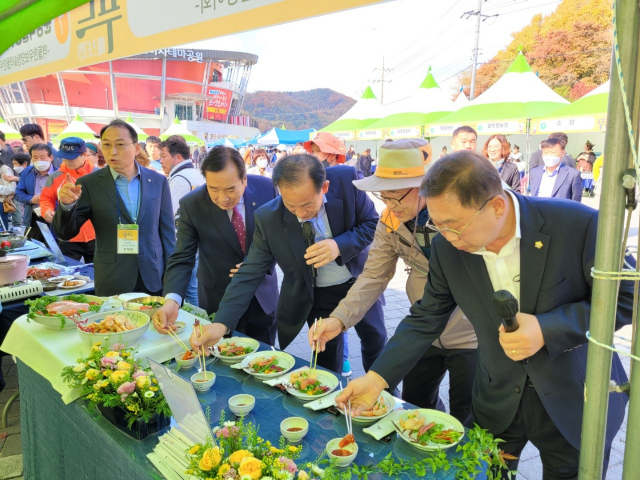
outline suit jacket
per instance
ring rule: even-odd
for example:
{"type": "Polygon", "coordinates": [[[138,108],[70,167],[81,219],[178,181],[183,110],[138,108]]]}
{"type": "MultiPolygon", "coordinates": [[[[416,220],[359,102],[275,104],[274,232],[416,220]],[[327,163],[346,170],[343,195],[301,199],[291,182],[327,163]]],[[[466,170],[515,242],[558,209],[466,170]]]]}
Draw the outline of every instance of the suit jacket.
{"type": "MultiPolygon", "coordinates": [[[[31,200],[35,194],[35,180],[38,172],[33,165],[30,165],[21,173],[19,181],[16,188],[15,199],[24,205],[23,220],[23,224],[26,226],[30,226],[34,206],[31,202],[31,200]]],[[[58,169],[54,165],[52,173],[58,169]]]]}
{"type": "MultiPolygon", "coordinates": [[[[212,202],[205,184],[181,198],[176,248],[169,260],[164,280],[164,294],[175,293],[184,298],[194,265],[196,252],[200,250],[197,275],[199,288],[199,304],[210,314],[217,311],[227,286],[231,283],[230,270],[246,259],[227,213],[212,202]]],[[[244,193],[246,242],[247,248],[251,245],[255,231],[254,211],[278,196],[270,178],[248,175],[246,188],[244,193]]],[[[276,272],[272,261],[271,267],[263,279],[255,294],[264,311],[269,314],[275,311],[278,299],[278,289],[276,272]]]]}
{"type": "Polygon", "coordinates": [[[509,187],[513,192],[521,193],[521,185],[519,172],[517,166],[513,163],[509,162],[505,160],[502,166],[500,174],[501,178],[509,187]]]}
{"type": "MultiPolygon", "coordinates": [[[[248,306],[247,298],[252,296],[275,260],[284,274],[276,313],[279,343],[281,348],[286,348],[302,328],[311,310],[314,299],[309,268],[304,258],[306,249],[300,222],[283,204],[282,198],[278,197],[257,210],[255,214],[255,233],[246,261],[234,276],[226,291],[216,315],[216,321],[225,325],[232,331],[248,306]]],[[[375,231],[378,215],[372,202],[365,193],[355,188],[351,182],[359,178],[355,168],[344,166],[335,166],[326,170],[327,178],[330,182],[325,208],[333,238],[339,246],[340,255],[335,261],[340,265],[345,265],[355,278],[362,272],[375,231]]]]}
{"type": "MultiPolygon", "coordinates": [[[[544,166],[544,163],[542,159],[542,150],[539,149],[531,155],[529,165],[529,169],[540,166],[544,166]]],[[[565,154],[561,161],[567,166],[572,168],[576,168],[576,162],[570,154],[566,153],[565,154]]]]}
{"type": "MultiPolygon", "coordinates": [[[[175,230],[169,186],[164,176],[150,169],[138,166],[140,173],[140,204],[138,217],[139,233],[139,255],[117,254],[117,226],[119,222],[116,197],[118,193],[109,167],[95,171],[78,179],[77,184],[82,186],[82,195],[76,204],[68,211],[62,208],[57,208],[52,224],[58,236],[64,240],[69,240],[77,235],[85,222],[90,219],[96,232],[96,243],[94,259],[96,295],[107,296],[134,290],[139,272],[148,291],[162,291],[162,278],[166,265],[175,245],[175,230]]],[[[120,212],[124,223],[134,223],[127,209],[123,207],[126,203],[120,198],[120,212]]]]}
{"type": "MultiPolygon", "coordinates": [[[[493,288],[482,256],[457,250],[440,235],[433,240],[429,277],[422,300],[412,306],[410,315],[402,321],[384,351],[371,368],[382,376],[392,387],[398,384],[443,330],[456,304],[464,311],[474,327],[478,338],[478,363],[472,398],[474,416],[479,425],[498,436],[511,424],[516,413],[527,376],[531,379],[547,412],[565,438],[576,448],[580,447],[588,342],[586,335],[590,320],[592,280],[590,272],[594,264],[597,222],[597,211],[578,203],[563,200],[526,197],[516,194],[520,208],[521,242],[520,311],[537,316],[546,344],[524,364],[509,359],[499,343],[498,331],[501,321],[492,304],[493,288]]],[[[623,419],[627,396],[613,392],[609,398],[606,445],[608,449],[623,419]]],[[[633,300],[633,282],[622,281],[619,289],[616,329],[630,323],[633,300]]],[[[613,354],[612,377],[619,384],[627,380],[618,355],[613,354]]]]}
{"type": "MultiPolygon", "coordinates": [[[[575,169],[567,167],[563,165],[558,171],[553,188],[551,197],[556,198],[561,198],[581,202],[583,189],[581,176],[579,171],[575,169]]],[[[545,167],[540,166],[530,170],[530,174],[531,196],[538,196],[540,186],[545,167]]]]}

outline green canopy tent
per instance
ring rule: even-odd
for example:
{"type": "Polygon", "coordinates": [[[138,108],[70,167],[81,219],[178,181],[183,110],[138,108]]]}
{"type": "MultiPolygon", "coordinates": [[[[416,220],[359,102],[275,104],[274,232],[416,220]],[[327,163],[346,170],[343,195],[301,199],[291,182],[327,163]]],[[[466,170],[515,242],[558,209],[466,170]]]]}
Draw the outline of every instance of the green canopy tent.
{"type": "Polygon", "coordinates": [[[439,86],[429,68],[428,74],[415,93],[406,99],[393,105],[393,109],[390,114],[368,126],[366,130],[381,130],[380,138],[413,138],[422,136],[422,127],[426,124],[439,119],[455,110],[454,104],[446,93],[439,86]]]}
{"type": "Polygon", "coordinates": [[[200,146],[204,145],[204,141],[190,133],[184,125],[180,121],[176,116],[171,126],[160,136],[161,140],[166,140],[169,136],[176,135],[182,136],[185,140],[189,146],[197,145],[200,146]]]}
{"type": "Polygon", "coordinates": [[[376,121],[384,117],[384,109],[369,86],[368,86],[361,97],[351,109],[335,121],[321,130],[331,133],[345,140],[354,140],[356,131],[364,129],[376,121]]]}
{"type": "Polygon", "coordinates": [[[52,140],[54,144],[58,145],[62,139],[70,137],[77,137],[87,141],[91,141],[96,142],[97,135],[82,119],[78,113],[63,131],[52,140]]]}
{"type": "Polygon", "coordinates": [[[22,136],[18,131],[5,122],[5,120],[0,116],[0,131],[4,133],[6,141],[17,140],[21,140],[22,136]]]}
{"type": "Polygon", "coordinates": [[[133,127],[136,131],[138,135],[138,140],[143,142],[147,139],[149,135],[146,134],[133,120],[131,116],[131,114],[129,114],[126,120],[126,124],[127,123],[133,127]]]}

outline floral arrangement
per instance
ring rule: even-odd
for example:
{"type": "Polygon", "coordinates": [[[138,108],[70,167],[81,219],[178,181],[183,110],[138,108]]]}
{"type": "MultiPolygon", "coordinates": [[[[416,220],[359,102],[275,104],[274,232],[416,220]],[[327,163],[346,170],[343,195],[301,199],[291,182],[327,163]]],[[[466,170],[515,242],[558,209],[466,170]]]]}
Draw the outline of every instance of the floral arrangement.
{"type": "Polygon", "coordinates": [[[310,474],[299,468],[295,461],[299,456],[303,446],[287,445],[285,439],[281,437],[278,448],[258,436],[258,429],[250,423],[245,424],[241,419],[237,421],[225,421],[224,411],[220,418],[220,426],[214,428],[213,432],[216,440],[214,445],[213,438],[205,443],[192,446],[186,453],[189,462],[189,466],[185,473],[204,480],[294,480],[309,480],[315,473],[310,474]]]}
{"type": "Polygon", "coordinates": [[[164,396],[160,390],[151,370],[143,368],[140,361],[134,358],[135,348],[127,348],[122,344],[115,344],[109,349],[100,342],[93,344],[89,356],[85,358],[78,358],[78,365],[65,367],[62,371],[61,377],[72,388],[79,388],[81,396],[90,402],[90,408],[98,405],[108,407],[120,407],[126,411],[126,420],[130,429],[138,419],[148,423],[158,415],[171,416],[171,411],[164,396]]]}

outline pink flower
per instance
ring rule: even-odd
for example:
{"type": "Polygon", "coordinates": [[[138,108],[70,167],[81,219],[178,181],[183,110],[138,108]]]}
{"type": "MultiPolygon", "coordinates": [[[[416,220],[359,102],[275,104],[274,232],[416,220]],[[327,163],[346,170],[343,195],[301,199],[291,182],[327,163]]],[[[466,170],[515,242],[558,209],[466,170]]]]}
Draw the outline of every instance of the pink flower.
{"type": "Polygon", "coordinates": [[[220,437],[228,438],[230,434],[228,427],[224,427],[216,432],[216,436],[219,438],[220,437]]]}
{"type": "Polygon", "coordinates": [[[100,361],[102,366],[104,367],[108,367],[116,364],[117,360],[115,358],[109,357],[102,357],[100,361]]]}
{"type": "Polygon", "coordinates": [[[129,394],[133,393],[136,387],[136,383],[134,382],[125,382],[118,388],[117,393],[122,394],[129,394]]]}
{"type": "Polygon", "coordinates": [[[113,345],[111,349],[114,351],[118,351],[122,350],[126,348],[124,344],[120,343],[117,343],[113,345]]]}
{"type": "Polygon", "coordinates": [[[148,375],[142,370],[138,370],[133,374],[132,378],[135,379],[139,378],[137,377],[148,375]]]}
{"type": "Polygon", "coordinates": [[[283,456],[282,456],[278,458],[279,463],[283,465],[287,471],[293,474],[297,471],[297,467],[293,460],[283,456]]]}
{"type": "Polygon", "coordinates": [[[127,394],[122,394],[121,397],[121,401],[124,402],[125,402],[125,401],[128,396],[127,394]]]}

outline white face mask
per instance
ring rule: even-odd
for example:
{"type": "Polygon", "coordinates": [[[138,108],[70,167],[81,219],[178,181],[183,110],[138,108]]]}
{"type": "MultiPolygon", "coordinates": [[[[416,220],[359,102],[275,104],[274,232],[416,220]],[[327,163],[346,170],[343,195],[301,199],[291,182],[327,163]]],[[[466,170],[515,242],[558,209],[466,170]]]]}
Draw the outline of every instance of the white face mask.
{"type": "Polygon", "coordinates": [[[15,174],[16,173],[21,173],[24,169],[24,167],[14,167],[15,174]]]}
{"type": "Polygon", "coordinates": [[[268,160],[263,158],[262,159],[258,159],[256,162],[256,165],[260,168],[266,168],[268,164],[268,160]]]}
{"type": "Polygon", "coordinates": [[[561,159],[557,156],[551,155],[543,155],[542,159],[546,167],[553,167],[559,164],[561,159]]]}
{"type": "Polygon", "coordinates": [[[34,161],[34,166],[38,171],[43,172],[49,170],[51,163],[46,161],[34,161]]]}

